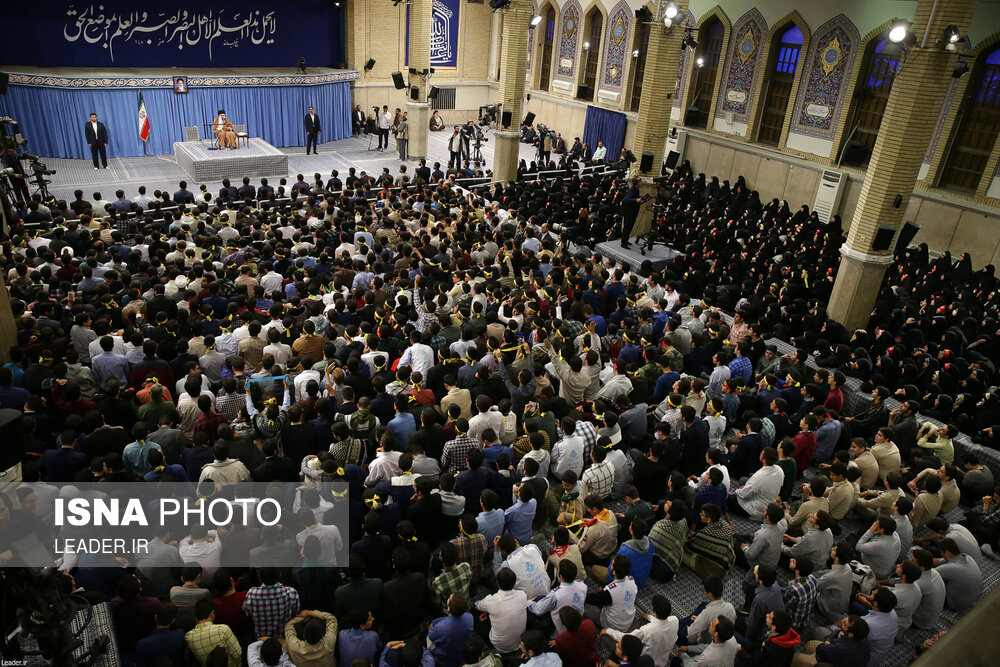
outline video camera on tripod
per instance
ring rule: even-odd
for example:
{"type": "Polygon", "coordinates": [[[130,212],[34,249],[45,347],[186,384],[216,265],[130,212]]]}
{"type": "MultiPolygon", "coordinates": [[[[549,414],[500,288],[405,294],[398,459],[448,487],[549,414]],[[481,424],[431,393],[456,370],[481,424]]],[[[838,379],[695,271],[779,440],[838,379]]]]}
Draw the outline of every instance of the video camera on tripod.
{"type": "Polygon", "coordinates": [[[490,126],[496,123],[499,116],[500,108],[500,104],[495,104],[491,105],[479,106],[478,125],[482,127],[486,126],[490,126]]]}

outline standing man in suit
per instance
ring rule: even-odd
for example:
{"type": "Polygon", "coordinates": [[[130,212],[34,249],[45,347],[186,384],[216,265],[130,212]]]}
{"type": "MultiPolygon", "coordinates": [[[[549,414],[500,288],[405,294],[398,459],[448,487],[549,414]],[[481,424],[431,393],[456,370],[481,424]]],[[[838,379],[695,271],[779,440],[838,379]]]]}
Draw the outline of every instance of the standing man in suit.
{"type": "Polygon", "coordinates": [[[352,115],[353,134],[358,135],[362,134],[366,126],[366,116],[360,105],[356,105],[352,115]]]}
{"type": "Polygon", "coordinates": [[[461,161],[463,138],[458,125],[454,125],[453,135],[449,138],[448,145],[448,149],[450,154],[448,166],[450,168],[454,167],[457,168],[461,166],[461,161]]]}
{"type": "Polygon", "coordinates": [[[194,195],[188,190],[186,181],[180,181],[178,185],[180,189],[173,194],[173,200],[178,204],[193,204],[195,200],[194,195]]]}
{"type": "Polygon", "coordinates": [[[630,248],[629,238],[638,215],[641,202],[640,197],[639,188],[640,178],[634,178],[631,183],[630,187],[626,192],[622,203],[623,215],[623,220],[621,244],[622,248],[630,248]]]}
{"type": "Polygon", "coordinates": [[[102,166],[107,169],[107,156],[106,149],[108,141],[108,136],[106,128],[104,124],[98,121],[96,113],[90,113],[90,120],[85,126],[85,132],[87,143],[91,150],[93,163],[95,170],[102,166]],[[100,165],[97,157],[100,156],[100,165]]]}
{"type": "Polygon", "coordinates": [[[311,145],[314,154],[317,154],[317,142],[321,129],[319,116],[315,114],[314,109],[311,105],[307,113],[304,118],[304,125],[307,137],[307,155],[309,154],[311,145]]]}
{"type": "Polygon", "coordinates": [[[419,162],[419,166],[415,170],[416,175],[421,178],[424,182],[429,183],[431,176],[431,170],[426,164],[426,160],[422,158],[419,162]]]}

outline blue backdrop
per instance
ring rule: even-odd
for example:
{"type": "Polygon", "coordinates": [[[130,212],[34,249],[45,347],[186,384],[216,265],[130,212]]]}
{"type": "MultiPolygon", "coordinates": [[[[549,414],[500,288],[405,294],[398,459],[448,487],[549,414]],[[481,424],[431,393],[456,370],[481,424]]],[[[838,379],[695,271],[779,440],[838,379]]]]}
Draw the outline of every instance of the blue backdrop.
{"type": "Polygon", "coordinates": [[[263,0],[223,0],[208,3],[195,0],[155,0],[141,3],[134,0],[100,0],[72,2],[61,0],[0,1],[0,22],[5,32],[0,44],[0,63],[7,65],[55,66],[184,67],[266,66],[295,67],[303,56],[311,67],[337,67],[344,59],[344,9],[327,0],[289,0],[280,4],[263,0]]]}
{"type": "Polygon", "coordinates": [[[605,161],[616,161],[624,142],[627,125],[627,116],[622,113],[588,105],[585,121],[583,140],[592,150],[596,151],[598,140],[603,141],[606,148],[606,156],[605,161]]]}
{"type": "Polygon", "coordinates": [[[191,87],[188,94],[175,94],[171,88],[142,89],[151,129],[147,147],[138,136],[138,89],[75,90],[11,85],[6,96],[0,97],[0,115],[8,115],[18,121],[30,152],[49,157],[91,158],[84,136],[84,126],[93,110],[107,127],[109,135],[108,154],[112,157],[173,153],[173,141],[183,141],[184,126],[198,125],[203,137],[207,134],[204,125],[212,122],[220,108],[235,124],[245,124],[251,137],[258,137],[277,147],[300,146],[305,144],[303,120],[309,106],[313,106],[321,120],[320,143],[351,136],[349,82],[336,82],[311,86],[191,87]]]}

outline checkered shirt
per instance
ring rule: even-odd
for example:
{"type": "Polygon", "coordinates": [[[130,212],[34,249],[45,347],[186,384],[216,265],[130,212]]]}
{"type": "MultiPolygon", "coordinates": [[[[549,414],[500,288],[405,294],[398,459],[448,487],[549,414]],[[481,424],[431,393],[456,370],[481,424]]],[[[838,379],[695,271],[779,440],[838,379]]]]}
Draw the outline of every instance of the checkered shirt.
{"type": "Polygon", "coordinates": [[[218,413],[222,415],[231,422],[236,420],[239,416],[240,411],[246,404],[246,398],[244,393],[235,392],[230,394],[221,394],[216,399],[216,409],[218,413]]]}
{"type": "Polygon", "coordinates": [[[597,444],[598,434],[594,425],[590,422],[581,420],[577,422],[574,435],[581,437],[584,442],[583,459],[585,462],[590,461],[590,454],[593,448],[597,444]]]}
{"type": "Polygon", "coordinates": [[[484,560],[487,549],[486,537],[480,533],[474,533],[472,537],[460,536],[451,541],[458,549],[458,561],[470,564],[472,571],[472,576],[478,579],[482,572],[484,560]]]}
{"type": "Polygon", "coordinates": [[[273,637],[283,637],[285,624],[300,611],[300,600],[298,592],[292,588],[278,583],[271,585],[260,585],[249,590],[242,606],[243,610],[254,622],[256,637],[268,636],[273,637]]]}
{"type": "Polygon", "coordinates": [[[241,663],[242,651],[238,641],[233,632],[227,625],[217,624],[209,622],[199,624],[184,635],[188,647],[200,665],[204,665],[210,653],[218,646],[225,646],[228,655],[230,667],[239,667],[241,663]]]}
{"type": "Polygon", "coordinates": [[[451,593],[462,593],[468,597],[473,574],[470,565],[465,562],[459,562],[450,570],[445,570],[431,582],[432,597],[443,609],[451,593]]]}
{"type": "Polygon", "coordinates": [[[818,596],[816,577],[811,574],[804,578],[798,578],[789,582],[786,586],[784,594],[784,602],[786,608],[792,616],[793,627],[800,629],[806,627],[809,615],[814,607],[818,596]]]}
{"type": "Polygon", "coordinates": [[[753,365],[749,358],[741,356],[737,356],[728,365],[732,377],[740,376],[749,381],[753,378],[753,365]]]}
{"type": "Polygon", "coordinates": [[[481,449],[479,441],[467,435],[461,435],[454,439],[444,444],[441,461],[442,467],[442,472],[446,472],[456,474],[467,467],[467,453],[473,449],[481,449]]]}
{"type": "Polygon", "coordinates": [[[582,473],[582,480],[589,493],[598,495],[602,498],[606,498],[611,494],[614,480],[614,468],[609,461],[606,460],[599,463],[595,463],[582,473]]]}

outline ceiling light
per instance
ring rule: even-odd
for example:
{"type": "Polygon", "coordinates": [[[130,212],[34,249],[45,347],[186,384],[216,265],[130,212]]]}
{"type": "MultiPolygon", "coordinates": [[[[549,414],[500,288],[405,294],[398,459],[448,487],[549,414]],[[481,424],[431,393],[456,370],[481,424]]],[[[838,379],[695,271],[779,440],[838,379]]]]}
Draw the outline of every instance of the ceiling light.
{"type": "Polygon", "coordinates": [[[632,57],[634,58],[638,58],[640,54],[640,51],[637,49],[632,52],[632,57]]]}
{"type": "Polygon", "coordinates": [[[664,17],[663,21],[664,27],[668,29],[672,27],[673,21],[669,18],[664,17]]]}
{"type": "Polygon", "coordinates": [[[587,50],[588,49],[590,48],[590,43],[589,41],[585,41],[583,44],[583,49],[587,50]]]}
{"type": "Polygon", "coordinates": [[[531,19],[530,24],[531,27],[534,27],[538,25],[542,22],[542,16],[538,15],[536,15],[531,19]]]}
{"type": "Polygon", "coordinates": [[[695,62],[696,66],[700,68],[704,66],[705,62],[703,57],[698,57],[695,62]]]}
{"type": "Polygon", "coordinates": [[[944,40],[949,43],[954,44],[958,42],[962,38],[957,28],[957,26],[953,25],[949,25],[944,32],[944,40]]]}
{"type": "Polygon", "coordinates": [[[664,16],[668,19],[672,19],[677,16],[678,12],[676,5],[672,2],[667,4],[664,12],[664,16]]]}

